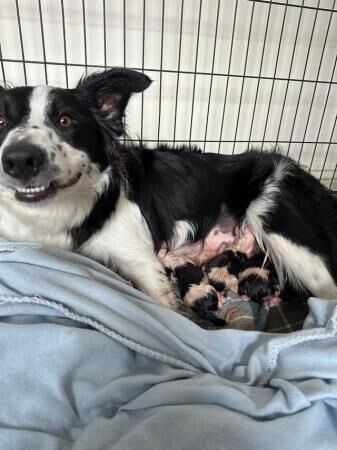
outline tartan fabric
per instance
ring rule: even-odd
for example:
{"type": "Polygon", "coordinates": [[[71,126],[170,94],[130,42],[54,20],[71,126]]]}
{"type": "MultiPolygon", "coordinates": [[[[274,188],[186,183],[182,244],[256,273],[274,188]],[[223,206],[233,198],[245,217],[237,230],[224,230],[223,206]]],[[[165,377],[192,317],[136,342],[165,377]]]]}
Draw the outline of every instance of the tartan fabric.
{"type": "Polygon", "coordinates": [[[288,298],[282,301],[277,305],[270,308],[266,302],[260,304],[250,301],[242,301],[237,294],[232,293],[226,299],[222,309],[215,314],[217,318],[225,319],[226,323],[222,326],[216,325],[211,322],[199,317],[182,303],[179,307],[180,312],[201,327],[207,329],[215,329],[230,328],[246,330],[255,330],[273,333],[288,333],[302,329],[304,321],[309,311],[307,303],[308,298],[304,297],[288,298]]]}

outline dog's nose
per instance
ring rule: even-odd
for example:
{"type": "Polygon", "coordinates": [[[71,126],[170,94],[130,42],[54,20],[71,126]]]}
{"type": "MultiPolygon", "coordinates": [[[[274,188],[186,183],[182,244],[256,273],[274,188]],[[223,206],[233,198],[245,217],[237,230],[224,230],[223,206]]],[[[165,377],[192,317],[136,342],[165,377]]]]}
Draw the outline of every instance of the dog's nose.
{"type": "Polygon", "coordinates": [[[28,180],[40,172],[45,162],[45,154],[40,148],[30,144],[18,144],[16,145],[12,145],[8,147],[3,151],[2,162],[4,172],[15,178],[28,180]]]}

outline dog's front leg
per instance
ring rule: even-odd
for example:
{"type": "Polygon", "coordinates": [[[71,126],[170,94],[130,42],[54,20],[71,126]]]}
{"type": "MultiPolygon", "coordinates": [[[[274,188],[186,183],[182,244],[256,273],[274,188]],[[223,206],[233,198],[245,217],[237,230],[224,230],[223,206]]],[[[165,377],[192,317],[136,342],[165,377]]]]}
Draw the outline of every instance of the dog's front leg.
{"type": "Polygon", "coordinates": [[[173,291],[173,290],[162,265],[154,252],[152,256],[148,255],[146,259],[141,258],[134,263],[128,263],[127,266],[118,264],[121,273],[126,277],[140,290],[169,308],[175,308],[177,304],[177,298],[173,291]]]}
{"type": "Polygon", "coordinates": [[[94,234],[90,239],[83,244],[79,251],[84,254],[94,259],[99,260],[107,266],[112,266],[123,276],[129,280],[140,290],[166,306],[172,308],[176,306],[177,300],[166,274],[164,268],[156,254],[154,248],[153,240],[145,219],[143,219],[138,206],[134,203],[127,200],[123,195],[120,199],[113,215],[110,220],[106,223],[99,233],[94,234]]]}
{"type": "Polygon", "coordinates": [[[107,266],[113,267],[119,274],[130,281],[135,287],[164,305],[171,308],[176,308],[177,300],[167,276],[164,268],[154,251],[152,243],[131,238],[122,241],[125,245],[120,244],[121,240],[107,236],[98,235],[82,246],[81,253],[93,258],[99,260],[107,266]],[[108,241],[110,245],[106,245],[108,241]]]}

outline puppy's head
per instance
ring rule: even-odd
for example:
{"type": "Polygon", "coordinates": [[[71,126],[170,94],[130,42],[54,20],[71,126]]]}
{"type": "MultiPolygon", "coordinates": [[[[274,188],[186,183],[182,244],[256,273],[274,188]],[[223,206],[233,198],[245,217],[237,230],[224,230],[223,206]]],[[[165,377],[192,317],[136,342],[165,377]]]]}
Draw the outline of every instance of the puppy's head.
{"type": "Polygon", "coordinates": [[[0,88],[0,197],[13,199],[23,205],[43,205],[48,201],[73,196],[76,202],[76,193],[91,189],[99,193],[101,189],[112,161],[108,150],[113,147],[113,143],[123,132],[123,118],[126,105],[132,93],[142,91],[150,85],[149,77],[128,69],[114,68],[82,78],[75,89],[62,89],[45,86],[31,87],[21,87],[9,89],[0,88]]]}

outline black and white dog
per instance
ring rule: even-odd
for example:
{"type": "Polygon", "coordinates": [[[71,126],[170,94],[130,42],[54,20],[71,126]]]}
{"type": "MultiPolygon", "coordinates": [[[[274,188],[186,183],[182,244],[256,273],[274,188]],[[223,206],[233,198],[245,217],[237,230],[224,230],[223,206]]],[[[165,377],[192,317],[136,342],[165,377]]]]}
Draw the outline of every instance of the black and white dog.
{"type": "Polygon", "coordinates": [[[158,255],[158,251],[179,249],[180,253],[217,253],[223,244],[234,240],[235,230],[249,228],[259,244],[272,258],[281,283],[288,279],[295,287],[308,289],[313,295],[337,299],[337,204],[328,190],[291,160],[276,153],[249,152],[233,156],[202,153],[185,149],[174,151],[162,146],[155,151],[140,147],[123,146],[117,139],[123,132],[124,111],[131,94],[145,90],[151,82],[147,76],[127,69],[115,68],[83,78],[75,89],[63,89],[44,86],[32,87],[0,88],[0,236],[5,240],[39,242],[79,252],[114,267],[140,289],[165,305],[174,307],[176,300],[158,255]]]}

